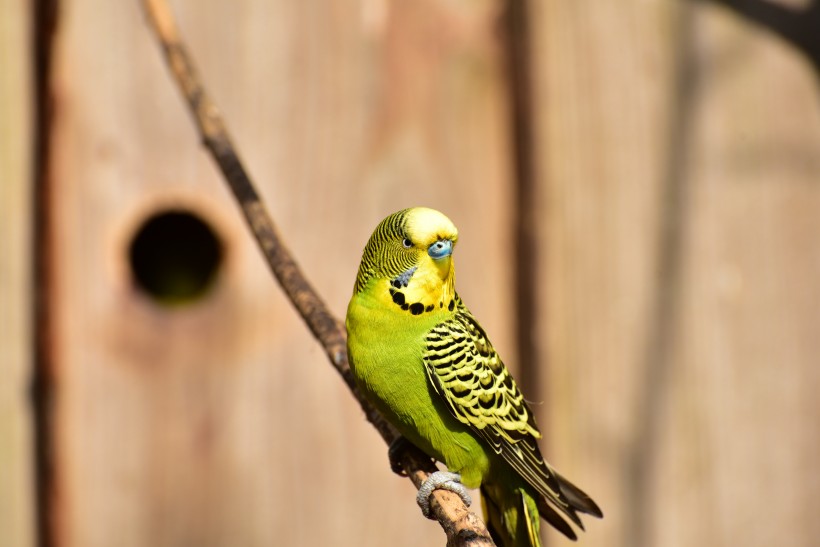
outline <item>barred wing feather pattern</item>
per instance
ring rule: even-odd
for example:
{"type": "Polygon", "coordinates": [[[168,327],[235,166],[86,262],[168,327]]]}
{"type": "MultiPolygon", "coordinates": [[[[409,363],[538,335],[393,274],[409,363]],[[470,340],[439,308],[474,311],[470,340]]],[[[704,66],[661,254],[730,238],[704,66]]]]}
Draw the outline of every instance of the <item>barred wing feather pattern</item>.
{"type": "Polygon", "coordinates": [[[438,324],[427,334],[424,361],[428,377],[435,390],[446,402],[452,414],[478,434],[497,453],[534,488],[582,528],[581,521],[564,495],[555,474],[541,456],[536,440],[541,437],[531,411],[511,376],[491,344],[482,328],[459,299],[456,312],[452,318],[438,324]]]}

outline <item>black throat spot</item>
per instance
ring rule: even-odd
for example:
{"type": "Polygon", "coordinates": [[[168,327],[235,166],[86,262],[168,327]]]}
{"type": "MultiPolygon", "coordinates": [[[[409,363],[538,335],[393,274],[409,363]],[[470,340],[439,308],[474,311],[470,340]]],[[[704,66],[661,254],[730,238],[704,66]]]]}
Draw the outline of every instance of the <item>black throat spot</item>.
{"type": "MultiPolygon", "coordinates": [[[[414,315],[418,315],[431,312],[435,310],[436,306],[432,304],[426,306],[421,302],[408,303],[406,300],[406,295],[401,291],[391,287],[389,293],[393,302],[403,310],[409,312],[414,315]]],[[[451,311],[454,309],[454,299],[451,299],[448,304],[448,310],[451,311]]],[[[444,302],[440,300],[438,308],[443,308],[444,302]]],[[[391,285],[395,286],[392,282],[391,285]]]]}
{"type": "Polygon", "coordinates": [[[391,289],[390,292],[393,302],[398,305],[401,306],[405,304],[405,296],[402,292],[395,290],[391,289]]]}

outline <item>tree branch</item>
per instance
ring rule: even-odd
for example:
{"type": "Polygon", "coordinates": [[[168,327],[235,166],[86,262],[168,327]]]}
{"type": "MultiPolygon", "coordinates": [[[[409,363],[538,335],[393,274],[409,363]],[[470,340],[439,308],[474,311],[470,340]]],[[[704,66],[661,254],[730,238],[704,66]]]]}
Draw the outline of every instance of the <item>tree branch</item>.
{"type": "Polygon", "coordinates": [[[814,0],[806,6],[797,8],[770,0],[711,0],[716,4],[722,5],[732,10],[737,14],[758,25],[774,33],[803,53],[812,64],[820,77],[820,0],[814,0]]]}
{"type": "MultiPolygon", "coordinates": [[[[325,351],[332,364],[352,392],[369,420],[389,445],[400,435],[363,396],[356,385],[349,367],[346,348],[346,334],[343,324],[331,314],[322,300],[304,276],[281,238],[242,164],[229,136],[224,122],[216,106],[207,94],[200,81],[186,47],[182,41],[173,15],[165,0],[141,0],[143,8],[162,48],[165,59],[192,113],[204,143],[218,165],[238,202],[248,224],[261,248],[270,268],[287,296],[325,351]]],[[[437,490],[432,494],[431,512],[447,534],[447,547],[493,545],[484,523],[474,514],[469,511],[457,495],[447,491],[437,490]]],[[[398,455],[398,460],[417,488],[436,469],[433,460],[409,443],[405,443],[398,455]]]]}

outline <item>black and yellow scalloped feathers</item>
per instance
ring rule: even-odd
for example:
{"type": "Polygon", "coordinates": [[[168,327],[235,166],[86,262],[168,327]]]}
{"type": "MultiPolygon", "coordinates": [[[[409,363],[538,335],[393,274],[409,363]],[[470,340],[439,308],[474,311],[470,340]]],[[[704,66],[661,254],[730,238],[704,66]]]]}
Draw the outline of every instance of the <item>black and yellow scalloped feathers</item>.
{"type": "Polygon", "coordinates": [[[437,393],[445,400],[452,414],[478,434],[498,454],[535,489],[583,529],[580,519],[563,493],[555,474],[542,457],[536,441],[541,436],[532,413],[518,388],[481,327],[459,300],[454,317],[440,323],[429,332],[426,338],[426,349],[423,356],[428,376],[437,393]]]}
{"type": "Polygon", "coordinates": [[[452,318],[439,324],[429,332],[426,338],[427,346],[424,357],[431,379],[437,387],[441,385],[442,393],[459,420],[480,430],[489,426],[498,430],[498,435],[512,442],[516,442],[528,436],[541,437],[522,395],[481,328],[462,304],[452,318]]]}

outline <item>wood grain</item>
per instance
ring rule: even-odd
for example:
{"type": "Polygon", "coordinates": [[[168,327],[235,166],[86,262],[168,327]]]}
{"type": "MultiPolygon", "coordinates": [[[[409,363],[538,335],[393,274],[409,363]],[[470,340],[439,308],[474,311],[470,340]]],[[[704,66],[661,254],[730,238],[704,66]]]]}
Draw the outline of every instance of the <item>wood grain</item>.
{"type": "Polygon", "coordinates": [[[34,545],[34,473],[32,419],[29,392],[32,371],[31,286],[31,230],[32,102],[29,29],[31,20],[27,2],[15,0],[0,0],[0,7],[0,135],[0,374],[3,378],[0,382],[0,544],[15,547],[30,547],[34,545]]]}

